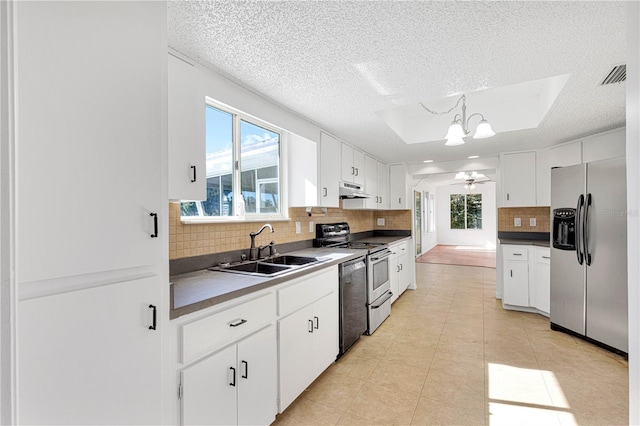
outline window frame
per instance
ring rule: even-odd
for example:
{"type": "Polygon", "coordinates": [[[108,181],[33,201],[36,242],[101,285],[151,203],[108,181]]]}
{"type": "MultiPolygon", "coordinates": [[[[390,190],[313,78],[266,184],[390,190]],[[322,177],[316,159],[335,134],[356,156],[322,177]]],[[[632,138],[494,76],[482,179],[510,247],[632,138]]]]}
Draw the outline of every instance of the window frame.
{"type": "MultiPolygon", "coordinates": [[[[205,211],[201,204],[206,200],[185,200],[180,202],[195,202],[199,216],[179,216],[183,224],[198,223],[260,222],[268,221],[289,221],[287,196],[288,192],[286,163],[287,165],[287,151],[288,133],[283,129],[258,118],[206,96],[205,108],[211,107],[232,115],[232,175],[233,195],[232,205],[234,216],[210,216],[200,215],[205,211]],[[279,135],[278,177],[269,179],[271,181],[279,182],[280,213],[248,213],[241,209],[239,200],[242,193],[242,173],[250,170],[242,170],[241,153],[242,144],[240,138],[240,132],[241,120],[279,135]]],[[[263,180],[257,178],[257,169],[251,169],[256,171],[256,192],[259,192],[257,187],[263,180]]],[[[259,200],[256,200],[256,210],[259,210],[259,200]]]]}

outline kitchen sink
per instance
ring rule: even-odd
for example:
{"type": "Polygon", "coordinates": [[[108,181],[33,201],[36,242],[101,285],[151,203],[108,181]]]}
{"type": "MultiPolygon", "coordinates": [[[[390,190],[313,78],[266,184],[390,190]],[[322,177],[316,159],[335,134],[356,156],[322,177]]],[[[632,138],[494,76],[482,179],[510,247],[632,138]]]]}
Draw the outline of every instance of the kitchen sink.
{"type": "Polygon", "coordinates": [[[260,275],[272,275],[290,270],[290,267],[282,265],[279,265],[255,261],[231,266],[220,267],[220,271],[231,272],[246,273],[260,275]]]}
{"type": "Polygon", "coordinates": [[[281,255],[273,258],[263,260],[262,262],[270,264],[283,265],[298,266],[318,262],[319,259],[312,257],[299,256],[285,255],[281,255]]]}

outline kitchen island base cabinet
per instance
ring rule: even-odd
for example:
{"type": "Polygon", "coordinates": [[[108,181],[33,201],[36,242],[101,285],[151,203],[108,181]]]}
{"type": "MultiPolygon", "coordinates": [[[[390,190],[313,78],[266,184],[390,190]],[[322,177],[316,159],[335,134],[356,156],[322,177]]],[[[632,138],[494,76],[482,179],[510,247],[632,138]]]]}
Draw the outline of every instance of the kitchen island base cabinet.
{"type": "Polygon", "coordinates": [[[20,354],[18,373],[20,385],[17,396],[19,424],[160,424],[161,372],[161,331],[156,321],[161,312],[154,312],[160,304],[160,277],[150,277],[21,301],[18,310],[18,343],[20,354]]]}
{"type": "Polygon", "coordinates": [[[293,313],[279,321],[280,393],[279,412],[281,413],[330,365],[334,362],[338,353],[339,338],[338,333],[338,292],[332,292],[312,304],[293,313]]]}
{"type": "Polygon", "coordinates": [[[270,325],[237,343],[212,355],[181,371],[182,405],[182,425],[250,425],[269,424],[274,421],[277,410],[277,362],[276,331],[274,325],[270,325]]]}

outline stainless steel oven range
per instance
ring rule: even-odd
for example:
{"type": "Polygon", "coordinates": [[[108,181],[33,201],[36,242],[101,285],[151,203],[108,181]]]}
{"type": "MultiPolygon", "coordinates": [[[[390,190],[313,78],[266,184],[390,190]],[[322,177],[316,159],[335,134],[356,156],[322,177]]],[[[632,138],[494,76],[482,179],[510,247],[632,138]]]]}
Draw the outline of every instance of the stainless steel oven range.
{"type": "Polygon", "coordinates": [[[391,302],[392,294],[390,290],[390,251],[387,244],[376,242],[368,242],[364,239],[352,240],[348,223],[316,224],[316,238],[313,246],[320,247],[334,247],[366,250],[367,279],[366,294],[367,327],[366,334],[371,335],[391,313],[391,302]]]}

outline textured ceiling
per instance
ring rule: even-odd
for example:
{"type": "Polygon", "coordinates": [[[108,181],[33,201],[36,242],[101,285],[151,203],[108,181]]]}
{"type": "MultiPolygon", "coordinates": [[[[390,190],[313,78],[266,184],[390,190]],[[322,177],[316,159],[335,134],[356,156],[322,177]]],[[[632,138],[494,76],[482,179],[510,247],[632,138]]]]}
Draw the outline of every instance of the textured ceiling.
{"type": "Polygon", "coordinates": [[[203,1],[181,1],[168,3],[168,38],[172,48],[315,123],[344,140],[387,162],[418,162],[428,159],[439,161],[461,159],[469,155],[492,156],[500,152],[549,146],[625,125],[625,83],[603,86],[598,85],[613,65],[625,62],[626,38],[626,2],[511,2],[289,1],[285,2],[203,1]],[[472,139],[460,147],[444,147],[444,141],[406,144],[375,112],[391,108],[484,89],[501,87],[554,76],[572,74],[538,128],[500,133],[492,138],[478,141],[472,139]]]}

